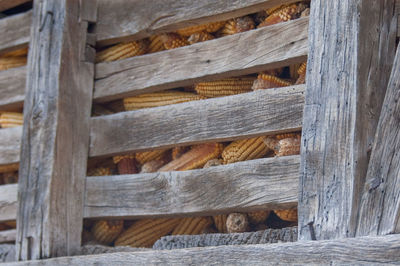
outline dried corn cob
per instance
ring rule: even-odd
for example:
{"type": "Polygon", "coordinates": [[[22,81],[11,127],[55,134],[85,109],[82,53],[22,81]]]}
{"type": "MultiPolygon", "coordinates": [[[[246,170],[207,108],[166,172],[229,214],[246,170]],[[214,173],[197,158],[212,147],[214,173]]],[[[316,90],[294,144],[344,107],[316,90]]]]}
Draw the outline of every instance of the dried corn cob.
{"type": "Polygon", "coordinates": [[[183,218],[179,224],[174,229],[171,234],[174,235],[193,235],[200,234],[208,227],[212,224],[212,221],[210,217],[190,217],[186,218],[183,218]]]}
{"type": "Polygon", "coordinates": [[[188,42],[191,44],[192,44],[205,41],[214,39],[215,37],[211,34],[207,32],[196,32],[198,33],[194,33],[188,38],[188,42]]]}
{"type": "Polygon", "coordinates": [[[160,168],[166,163],[165,160],[159,159],[155,159],[157,160],[152,160],[147,162],[142,165],[140,173],[151,173],[155,172],[160,168]]]}
{"type": "Polygon", "coordinates": [[[232,163],[242,161],[260,158],[265,155],[266,155],[269,150],[269,148],[265,145],[264,141],[265,137],[255,137],[257,138],[246,139],[235,141],[230,144],[226,147],[222,153],[222,156],[224,164],[232,163]]]}
{"type": "Polygon", "coordinates": [[[226,225],[227,217],[229,215],[221,214],[223,215],[219,215],[213,216],[214,223],[219,233],[227,233],[227,229],[226,225]]]}
{"type": "Polygon", "coordinates": [[[258,25],[258,28],[267,26],[275,24],[282,22],[285,22],[300,17],[301,13],[308,7],[304,4],[302,3],[298,3],[296,4],[292,4],[277,10],[270,14],[263,22],[258,25]]]}
{"type": "Polygon", "coordinates": [[[300,137],[297,137],[293,138],[287,138],[280,140],[279,139],[278,147],[278,151],[275,152],[277,156],[284,156],[295,155],[300,154],[300,146],[301,144],[300,137]]]}
{"type": "Polygon", "coordinates": [[[6,70],[12,68],[14,68],[26,65],[27,62],[27,58],[25,57],[0,57],[0,70],[6,70]]]}
{"type": "Polygon", "coordinates": [[[90,176],[108,176],[112,174],[110,168],[100,167],[99,167],[89,170],[87,175],[90,176]]]}
{"type": "Polygon", "coordinates": [[[274,210],[274,213],[281,219],[285,221],[293,222],[297,222],[298,217],[297,213],[297,209],[291,209],[287,210],[274,210]]]}
{"type": "Polygon", "coordinates": [[[262,73],[258,75],[257,80],[255,80],[252,86],[253,91],[254,90],[265,89],[283,87],[292,85],[292,82],[276,77],[276,76],[263,73],[262,73]]]}
{"type": "Polygon", "coordinates": [[[113,61],[127,58],[135,56],[142,55],[146,53],[148,48],[148,42],[144,40],[140,40],[138,41],[134,41],[125,43],[121,43],[114,46],[108,48],[96,54],[96,63],[113,61]]]}
{"type": "Polygon", "coordinates": [[[10,112],[1,112],[0,117],[0,124],[2,128],[8,128],[15,127],[23,125],[23,115],[22,113],[10,112]]]}
{"type": "Polygon", "coordinates": [[[161,35],[161,39],[164,45],[165,49],[169,50],[189,45],[189,43],[186,38],[174,33],[169,33],[161,35]]]}
{"type": "Polygon", "coordinates": [[[293,132],[291,133],[284,133],[275,135],[275,137],[277,140],[281,140],[287,138],[298,138],[300,137],[300,133],[298,132],[293,132]]]}
{"type": "Polygon", "coordinates": [[[158,170],[159,172],[166,171],[181,171],[195,169],[203,167],[206,162],[212,159],[219,157],[223,148],[223,145],[218,143],[209,143],[207,144],[202,144],[193,146],[191,150],[183,155],[177,159],[172,161],[158,170]]]}
{"type": "Polygon", "coordinates": [[[276,139],[275,136],[267,136],[264,140],[264,142],[266,146],[269,150],[273,150],[274,151],[278,149],[277,147],[279,142],[280,141],[276,139]]]}
{"type": "Polygon", "coordinates": [[[144,108],[149,108],[168,105],[173,104],[181,103],[191,101],[205,99],[205,97],[193,93],[174,91],[165,91],[163,92],[159,92],[142,94],[140,95],[127,98],[124,99],[124,104],[125,110],[129,111],[132,110],[136,110],[144,108]]]}
{"type": "Polygon", "coordinates": [[[179,147],[174,147],[172,150],[172,160],[178,159],[180,157],[185,153],[190,150],[190,147],[188,146],[177,146],[179,147]]]}
{"type": "Polygon", "coordinates": [[[123,246],[128,245],[134,247],[150,247],[161,237],[171,232],[179,223],[180,219],[176,218],[172,219],[162,218],[164,219],[146,219],[140,220],[136,222],[125,231],[121,233],[119,237],[115,240],[115,246],[123,246]]]}
{"type": "Polygon", "coordinates": [[[26,57],[28,54],[28,47],[23,48],[19,49],[13,51],[2,54],[1,57],[26,57]]]}
{"type": "Polygon", "coordinates": [[[13,184],[18,182],[18,172],[6,172],[4,173],[3,174],[3,183],[6,184],[13,184]]]}
{"type": "Polygon", "coordinates": [[[306,73],[307,63],[302,63],[299,68],[297,72],[298,74],[299,75],[295,84],[297,85],[300,84],[304,84],[305,82],[306,77],[306,73]]]}
{"type": "Polygon", "coordinates": [[[288,4],[283,4],[285,5],[281,5],[275,6],[266,10],[267,15],[270,15],[288,6],[288,4]]]}
{"type": "Polygon", "coordinates": [[[128,154],[126,155],[114,156],[113,159],[114,164],[118,164],[121,160],[126,159],[135,159],[136,157],[136,155],[134,154],[128,154]]]}
{"type": "Polygon", "coordinates": [[[243,16],[245,17],[241,17],[229,20],[224,26],[221,30],[220,35],[225,36],[230,35],[242,32],[248,31],[255,28],[255,24],[253,19],[252,18],[248,16],[243,16]]]}
{"type": "Polygon", "coordinates": [[[247,77],[243,78],[232,78],[215,81],[203,82],[196,84],[195,89],[198,94],[207,97],[218,97],[238,94],[248,92],[250,92],[255,78],[247,77]]]}
{"type": "Polygon", "coordinates": [[[180,29],[176,31],[179,35],[186,36],[186,37],[199,32],[203,32],[212,33],[217,31],[224,26],[225,22],[226,21],[220,21],[218,22],[213,22],[205,24],[188,27],[181,29],[180,29]]]}
{"type": "Polygon", "coordinates": [[[155,150],[143,152],[140,152],[136,153],[136,160],[142,165],[152,160],[159,159],[169,150],[167,149],[158,149],[160,150],[155,150]]]}
{"type": "Polygon", "coordinates": [[[207,161],[207,162],[203,167],[204,169],[216,166],[222,165],[222,160],[220,159],[214,159],[207,161]]]}
{"type": "Polygon", "coordinates": [[[19,170],[19,163],[12,163],[14,164],[0,165],[0,173],[14,172],[19,170]]]}
{"type": "Polygon", "coordinates": [[[230,213],[227,218],[226,225],[228,233],[240,233],[248,231],[249,226],[248,222],[248,218],[246,214],[242,213],[230,213]]]}
{"type": "Polygon", "coordinates": [[[96,222],[91,231],[94,237],[99,243],[107,245],[112,243],[119,235],[122,232],[123,228],[123,220],[101,220],[96,222]]]}
{"type": "Polygon", "coordinates": [[[249,222],[253,225],[262,224],[260,223],[265,223],[270,213],[270,211],[268,210],[266,211],[258,211],[247,213],[249,222]]]}
{"type": "Polygon", "coordinates": [[[161,35],[156,35],[149,37],[150,42],[148,50],[148,53],[153,53],[165,50],[165,48],[160,36],[161,35]]]}
{"type": "Polygon", "coordinates": [[[135,154],[127,154],[129,155],[115,156],[114,155],[113,160],[116,165],[117,163],[118,173],[121,174],[133,174],[138,173],[138,170],[136,166],[135,154]]]}

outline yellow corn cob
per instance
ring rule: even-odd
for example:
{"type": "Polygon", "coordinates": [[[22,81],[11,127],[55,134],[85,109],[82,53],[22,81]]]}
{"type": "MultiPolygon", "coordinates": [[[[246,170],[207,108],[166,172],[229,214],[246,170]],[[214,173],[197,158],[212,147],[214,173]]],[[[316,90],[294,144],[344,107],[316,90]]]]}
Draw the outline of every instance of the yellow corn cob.
{"type": "Polygon", "coordinates": [[[222,164],[222,160],[220,159],[214,159],[207,161],[207,162],[203,167],[204,169],[209,168],[215,166],[223,165],[222,164]]]}
{"type": "Polygon", "coordinates": [[[172,160],[174,160],[178,158],[191,149],[190,148],[189,146],[178,146],[173,148],[171,153],[172,157],[172,160]]]}
{"type": "Polygon", "coordinates": [[[174,235],[194,235],[201,234],[206,228],[212,224],[212,221],[210,217],[190,217],[186,218],[183,218],[179,224],[174,229],[171,234],[174,235]]]}
{"type": "Polygon", "coordinates": [[[295,84],[297,85],[298,84],[304,84],[305,82],[306,77],[306,73],[307,63],[302,63],[299,68],[297,72],[298,74],[299,75],[295,84]]]}
{"type": "Polygon", "coordinates": [[[280,140],[288,138],[298,138],[300,137],[300,133],[296,132],[291,132],[293,133],[284,133],[275,135],[275,138],[278,140],[280,140]]]}
{"type": "Polygon", "coordinates": [[[150,42],[148,50],[148,53],[153,53],[165,50],[165,48],[160,36],[161,35],[156,35],[149,37],[150,42]]]}
{"type": "Polygon", "coordinates": [[[263,22],[258,25],[258,28],[267,26],[279,23],[281,22],[285,22],[300,17],[301,13],[308,7],[304,4],[302,3],[298,3],[296,4],[292,4],[277,10],[269,15],[263,22]]]}
{"type": "Polygon", "coordinates": [[[278,147],[278,151],[275,152],[277,156],[284,156],[295,155],[300,154],[300,146],[301,144],[300,137],[297,137],[293,138],[284,138],[286,139],[279,140],[278,147]]]}
{"type": "Polygon", "coordinates": [[[192,44],[205,41],[214,39],[215,37],[211,34],[207,32],[196,32],[198,33],[194,33],[188,38],[188,42],[191,44],[192,44]]]}
{"type": "Polygon", "coordinates": [[[265,137],[255,137],[257,138],[246,139],[235,141],[226,147],[222,153],[222,156],[224,164],[232,163],[242,161],[260,158],[267,154],[269,149],[264,142],[265,137]]]}
{"type": "Polygon", "coordinates": [[[293,85],[292,82],[282,79],[279,78],[273,75],[266,74],[262,73],[263,74],[259,74],[257,80],[255,80],[252,86],[252,89],[255,90],[263,89],[276,88],[288,86],[293,85]]]}
{"type": "Polygon", "coordinates": [[[223,148],[223,145],[218,143],[209,143],[207,144],[202,144],[193,146],[192,149],[177,159],[172,161],[158,170],[159,172],[166,171],[179,171],[190,170],[200,168],[204,166],[206,162],[212,159],[219,157],[223,148]]]}
{"type": "Polygon", "coordinates": [[[261,223],[265,223],[270,213],[269,209],[268,211],[258,211],[247,213],[249,221],[252,225],[256,225],[261,223]]]}
{"type": "Polygon", "coordinates": [[[138,164],[142,164],[142,165],[152,160],[159,159],[169,150],[167,149],[162,149],[158,150],[155,150],[143,152],[140,152],[136,153],[136,160],[140,163],[138,164]]]}
{"type": "Polygon", "coordinates": [[[1,57],[26,57],[28,54],[28,47],[24,47],[26,48],[23,48],[9,52],[2,54],[1,57]]]}
{"type": "Polygon", "coordinates": [[[168,105],[173,104],[181,103],[191,101],[205,99],[205,97],[191,93],[187,92],[171,91],[165,91],[163,92],[159,92],[142,94],[140,95],[127,98],[124,99],[124,106],[127,111],[140,109],[145,108],[149,108],[168,105]]]}
{"type": "Polygon", "coordinates": [[[164,45],[165,49],[169,50],[172,49],[178,48],[184,46],[189,45],[189,43],[186,38],[175,33],[169,33],[161,35],[161,39],[164,45]]]}
{"type": "Polygon", "coordinates": [[[151,173],[155,172],[164,165],[165,165],[166,161],[161,159],[156,159],[147,162],[142,165],[140,173],[151,173]]]}
{"type": "Polygon", "coordinates": [[[213,216],[214,223],[219,233],[227,233],[227,229],[226,224],[227,216],[229,215],[222,214],[224,215],[219,215],[213,216]]]}
{"type": "Polygon", "coordinates": [[[14,172],[19,170],[19,163],[12,163],[14,164],[0,165],[0,173],[14,172]]]}
{"type": "Polygon", "coordinates": [[[0,124],[2,128],[9,128],[23,125],[23,115],[22,113],[10,112],[1,112],[0,117],[0,124]]]}
{"type": "Polygon", "coordinates": [[[0,57],[0,70],[6,70],[12,68],[14,68],[26,65],[27,62],[27,58],[25,57],[0,57]]]}
{"type": "Polygon", "coordinates": [[[99,167],[89,170],[87,175],[90,176],[108,176],[112,174],[110,168],[102,167],[99,167]]]}
{"type": "Polygon", "coordinates": [[[3,174],[3,180],[4,184],[13,184],[18,182],[18,172],[6,172],[4,173],[3,174]]]}
{"type": "Polygon", "coordinates": [[[96,54],[96,61],[97,63],[102,62],[107,62],[112,61],[119,60],[135,56],[142,55],[146,53],[148,48],[148,43],[144,40],[140,40],[138,41],[134,41],[125,43],[121,43],[114,46],[108,48],[96,54]]]}
{"type": "Polygon", "coordinates": [[[123,220],[101,220],[96,222],[91,231],[96,241],[97,240],[100,244],[104,244],[107,245],[112,243],[119,235],[122,232],[123,228],[123,220]]]}
{"type": "Polygon", "coordinates": [[[147,219],[139,220],[129,227],[126,231],[122,232],[115,242],[115,246],[124,246],[128,245],[134,247],[152,247],[155,241],[171,232],[179,223],[180,219],[176,218],[172,219],[163,218],[161,219],[147,219]]]}
{"type": "Polygon", "coordinates": [[[195,87],[196,92],[200,95],[207,97],[219,97],[238,94],[248,92],[250,92],[255,78],[247,77],[241,78],[232,78],[215,81],[205,82],[198,83],[195,87]]]}
{"type": "Polygon", "coordinates": [[[218,31],[225,23],[225,21],[220,21],[218,22],[213,22],[205,24],[188,27],[181,29],[180,29],[176,31],[179,35],[186,36],[186,37],[191,35],[195,33],[202,32],[212,33],[218,31]]]}
{"type": "Polygon", "coordinates": [[[242,213],[230,213],[227,218],[226,225],[228,233],[239,233],[248,231],[249,227],[248,218],[246,214],[242,213]]]}
{"type": "Polygon", "coordinates": [[[274,213],[281,219],[285,221],[293,222],[297,222],[298,217],[297,213],[297,209],[291,209],[287,210],[274,210],[274,213]]]}
{"type": "Polygon", "coordinates": [[[255,28],[255,24],[253,19],[252,18],[248,16],[243,16],[245,17],[241,17],[229,20],[224,26],[221,30],[221,35],[223,36],[230,35],[242,32],[248,31],[255,28]]]}

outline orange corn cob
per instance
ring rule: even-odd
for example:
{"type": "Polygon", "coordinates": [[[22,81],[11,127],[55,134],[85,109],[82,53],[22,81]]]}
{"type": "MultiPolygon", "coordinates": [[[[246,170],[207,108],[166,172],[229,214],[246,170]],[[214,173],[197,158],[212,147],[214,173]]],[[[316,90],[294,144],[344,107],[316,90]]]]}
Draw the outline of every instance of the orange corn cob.
{"type": "Polygon", "coordinates": [[[191,44],[192,44],[205,41],[214,39],[215,37],[211,34],[207,32],[196,32],[198,33],[194,33],[188,38],[188,42],[191,44]]]}
{"type": "Polygon", "coordinates": [[[26,57],[28,54],[28,47],[23,48],[19,49],[13,51],[2,54],[1,57],[26,57]]]}
{"type": "Polygon", "coordinates": [[[26,65],[27,63],[27,57],[0,57],[0,70],[6,70],[12,68],[14,68],[26,65]]]}
{"type": "Polygon", "coordinates": [[[148,93],[123,99],[125,110],[129,111],[132,110],[136,110],[144,108],[149,108],[168,105],[173,104],[181,103],[191,101],[205,99],[205,97],[191,93],[187,92],[171,91],[164,91],[162,92],[148,93]]]}
{"type": "Polygon", "coordinates": [[[260,75],[259,73],[257,80],[255,80],[252,86],[253,91],[254,90],[265,89],[283,87],[293,85],[291,82],[281,79],[273,75],[265,74],[266,73],[261,73],[260,75]]]}
{"type": "Polygon", "coordinates": [[[299,76],[295,84],[297,85],[298,84],[304,84],[305,82],[306,77],[306,73],[307,63],[302,63],[299,68],[297,72],[299,76]]]}
{"type": "Polygon", "coordinates": [[[96,54],[96,63],[113,61],[118,60],[124,59],[135,56],[142,55],[146,53],[148,48],[148,43],[144,40],[140,40],[138,41],[134,41],[125,43],[121,43],[108,48],[96,54]]]}
{"type": "Polygon", "coordinates": [[[134,247],[143,247],[147,248],[151,247],[154,243],[156,241],[163,236],[167,235],[169,233],[179,224],[180,220],[176,218],[172,219],[162,218],[164,219],[146,219],[140,220],[136,222],[132,225],[117,238],[115,242],[115,246],[124,246],[128,245],[134,247]]]}
{"type": "Polygon", "coordinates": [[[155,172],[160,168],[166,163],[165,160],[160,159],[156,159],[147,162],[142,165],[140,173],[151,173],[155,172]]]}
{"type": "Polygon", "coordinates": [[[100,167],[99,167],[89,170],[87,175],[90,176],[108,176],[112,174],[110,168],[100,167]]]}
{"type": "Polygon", "coordinates": [[[172,232],[171,235],[195,235],[200,234],[208,227],[212,224],[212,221],[210,217],[187,217],[189,218],[185,218],[181,219],[181,221],[175,228],[172,232]]]}
{"type": "Polygon", "coordinates": [[[207,161],[207,162],[203,167],[204,169],[216,166],[222,165],[222,160],[220,159],[214,159],[207,161]]]}
{"type": "Polygon", "coordinates": [[[239,233],[248,231],[249,228],[248,219],[247,215],[243,213],[230,213],[227,218],[226,225],[228,233],[239,233]]]}
{"type": "Polygon", "coordinates": [[[192,26],[177,30],[176,32],[180,35],[185,36],[191,36],[191,35],[199,32],[203,32],[212,33],[218,31],[225,23],[225,21],[221,21],[217,22],[213,22],[205,24],[192,26]]]}
{"type": "Polygon", "coordinates": [[[19,170],[19,163],[14,163],[12,164],[0,165],[0,173],[14,172],[19,170]]]}
{"type": "Polygon", "coordinates": [[[274,210],[274,213],[281,219],[285,221],[293,222],[297,222],[298,217],[297,213],[297,209],[291,209],[287,210],[274,210]]]}
{"type": "Polygon", "coordinates": [[[13,184],[18,182],[18,172],[14,172],[16,171],[12,172],[7,172],[3,173],[3,180],[4,184],[13,184]]]}
{"type": "Polygon", "coordinates": [[[164,45],[165,49],[169,50],[189,45],[189,43],[186,38],[174,33],[169,33],[161,35],[161,39],[164,45]]]}
{"type": "Polygon", "coordinates": [[[196,92],[200,95],[207,97],[219,97],[238,94],[248,92],[250,92],[255,78],[247,77],[241,78],[232,78],[215,81],[205,82],[198,83],[195,87],[196,92]]]}
{"type": "Polygon", "coordinates": [[[241,17],[229,20],[224,26],[221,30],[221,35],[223,36],[230,35],[242,32],[248,31],[255,28],[255,24],[253,19],[252,18],[248,16],[243,16],[245,17],[241,17]]]}
{"type": "Polygon", "coordinates": [[[0,124],[2,128],[9,128],[23,125],[23,115],[22,113],[12,112],[1,112],[0,117],[0,124]]]}
{"type": "Polygon", "coordinates": [[[268,211],[258,211],[247,213],[249,221],[252,225],[256,225],[258,224],[265,223],[270,213],[269,209],[268,211]]]}
{"type": "Polygon", "coordinates": [[[294,138],[286,138],[281,140],[280,139],[278,145],[278,150],[276,151],[275,152],[277,156],[284,156],[295,155],[300,154],[300,146],[301,144],[300,137],[296,137],[294,138]]]}
{"type": "Polygon", "coordinates": [[[171,153],[172,155],[172,160],[178,159],[180,157],[185,153],[190,150],[190,147],[188,146],[178,146],[173,148],[171,153]]]}
{"type": "Polygon", "coordinates": [[[113,159],[114,164],[118,164],[121,160],[126,159],[135,159],[136,155],[135,157],[135,154],[126,154],[128,155],[124,155],[114,156],[113,159]]]}
{"type": "Polygon", "coordinates": [[[255,137],[257,138],[246,139],[235,141],[230,144],[223,150],[222,155],[223,160],[224,164],[232,163],[242,161],[260,158],[267,154],[269,148],[265,145],[264,141],[265,137],[255,137]]]}
{"type": "Polygon", "coordinates": [[[96,241],[97,240],[100,244],[104,244],[107,245],[112,243],[119,235],[122,232],[123,228],[123,220],[101,220],[96,222],[91,231],[96,241]]]}
{"type": "Polygon", "coordinates": [[[223,145],[218,143],[209,143],[207,144],[202,144],[193,146],[192,149],[177,159],[172,161],[158,170],[159,172],[166,171],[179,171],[190,170],[199,168],[203,167],[206,162],[212,159],[219,157],[223,148],[223,145]]]}
{"type": "Polygon", "coordinates": [[[136,153],[136,160],[140,163],[138,164],[142,164],[142,165],[152,160],[159,159],[169,150],[167,149],[158,149],[160,150],[155,150],[143,152],[136,153]]]}
{"type": "Polygon", "coordinates": [[[214,223],[219,233],[227,233],[227,229],[226,225],[227,217],[229,215],[221,214],[223,215],[219,215],[213,216],[214,223]]]}
{"type": "Polygon", "coordinates": [[[165,50],[165,48],[161,38],[160,35],[156,35],[149,37],[150,42],[148,50],[148,53],[153,53],[165,50]]]}
{"type": "Polygon", "coordinates": [[[285,5],[281,5],[275,6],[266,10],[267,15],[270,15],[288,6],[288,4],[283,4],[285,5]]]}
{"type": "Polygon", "coordinates": [[[296,132],[291,132],[293,133],[284,133],[275,135],[275,137],[277,140],[281,140],[287,138],[296,138],[300,137],[300,133],[296,132]]]}
{"type": "Polygon", "coordinates": [[[258,28],[267,26],[275,24],[282,22],[285,22],[300,17],[301,13],[308,7],[306,5],[302,3],[297,3],[299,4],[292,4],[277,10],[267,17],[263,22],[258,25],[258,28]]]}

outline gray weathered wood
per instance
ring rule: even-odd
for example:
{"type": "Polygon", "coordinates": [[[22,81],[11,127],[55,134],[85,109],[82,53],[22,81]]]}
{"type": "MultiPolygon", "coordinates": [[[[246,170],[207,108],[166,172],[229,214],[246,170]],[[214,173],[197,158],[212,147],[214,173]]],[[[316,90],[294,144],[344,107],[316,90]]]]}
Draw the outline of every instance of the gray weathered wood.
{"type": "Polygon", "coordinates": [[[14,68],[3,71],[0,71],[0,110],[15,110],[22,109],[24,98],[25,91],[26,71],[26,67],[20,67],[18,68],[14,68]]]}
{"type": "Polygon", "coordinates": [[[28,10],[28,12],[12,16],[6,18],[0,19],[0,53],[10,51],[27,46],[29,42],[30,36],[30,31],[32,12],[28,10]]]}
{"type": "Polygon", "coordinates": [[[0,0],[0,12],[17,6],[28,2],[32,0],[0,0]]]}
{"type": "Polygon", "coordinates": [[[93,177],[88,177],[85,199],[85,217],[89,218],[100,217],[114,217],[125,216],[134,218],[163,216],[168,215],[173,216],[195,214],[208,215],[218,213],[234,211],[245,211],[269,208],[288,208],[296,206],[297,186],[299,162],[299,156],[270,158],[232,164],[191,171],[164,172],[147,174],[93,177]]]}
{"type": "Polygon", "coordinates": [[[0,243],[4,243],[15,242],[16,236],[16,229],[10,229],[12,230],[8,230],[0,231],[0,243]]]}
{"type": "Polygon", "coordinates": [[[160,239],[153,245],[153,249],[160,250],[166,250],[199,247],[201,247],[231,245],[239,245],[264,244],[282,242],[293,242],[297,241],[297,236],[298,234],[297,227],[289,227],[281,229],[268,229],[263,231],[239,233],[223,234],[213,234],[191,235],[175,235],[165,236],[160,239]]]}
{"type": "Polygon", "coordinates": [[[88,22],[81,18],[86,16],[80,12],[87,9],[81,7],[93,1],[44,0],[34,2],[33,19],[29,57],[28,61],[27,94],[24,104],[24,123],[21,153],[18,200],[19,204],[18,213],[17,235],[16,246],[18,260],[34,259],[73,254],[78,250],[81,242],[82,218],[87,156],[89,140],[89,123],[94,75],[94,63],[85,62],[86,37],[88,22]]]}
{"type": "Polygon", "coordinates": [[[400,235],[387,235],[389,236],[352,238],[335,240],[294,242],[290,243],[247,245],[239,245],[212,247],[171,250],[164,250],[133,252],[126,252],[84,256],[67,257],[38,261],[10,264],[11,265],[28,265],[32,266],[57,265],[219,265],[223,264],[228,265],[264,265],[268,264],[275,265],[319,265],[324,264],[328,265],[357,264],[369,264],[387,263],[398,264],[400,260],[400,235]]]}
{"type": "Polygon", "coordinates": [[[295,0],[252,0],[242,1],[238,0],[224,1],[200,0],[182,0],[165,2],[156,0],[137,0],[133,1],[115,0],[111,1],[107,0],[99,0],[98,22],[96,26],[96,32],[101,45],[109,44],[127,40],[140,39],[157,33],[173,31],[179,28],[210,22],[219,21],[252,13],[278,5],[282,3],[295,2],[295,0]]]}
{"type": "Polygon", "coordinates": [[[1,244],[0,247],[0,262],[11,262],[15,261],[15,245],[9,244],[1,244]]]}
{"type": "Polygon", "coordinates": [[[185,145],[208,141],[220,141],[247,136],[256,136],[288,131],[294,131],[301,128],[304,99],[303,95],[304,85],[257,91],[238,95],[190,102],[167,106],[120,113],[101,117],[94,117],[91,121],[90,156],[101,156],[160,147],[171,147],[177,145],[185,145]]]}
{"type": "Polygon", "coordinates": [[[140,93],[192,85],[196,82],[233,76],[254,73],[268,69],[285,66],[305,61],[308,49],[307,40],[308,18],[302,18],[297,20],[278,24],[268,27],[246,32],[163,52],[130,58],[125,60],[96,64],[96,77],[94,97],[95,101],[103,101],[110,100],[140,93]]]}
{"type": "Polygon", "coordinates": [[[400,0],[396,0],[396,9],[395,14],[398,18],[397,31],[397,35],[399,38],[400,34],[400,0]]]}
{"type": "Polygon", "coordinates": [[[16,220],[17,206],[17,198],[18,188],[17,184],[10,184],[6,185],[1,185],[0,188],[0,221],[3,221],[16,220]]]}
{"type": "Polygon", "coordinates": [[[0,165],[3,165],[15,163],[19,162],[20,156],[20,150],[22,131],[22,127],[14,127],[16,128],[12,128],[0,129],[0,140],[1,138],[0,147],[0,165]]]}
{"type": "Polygon", "coordinates": [[[381,234],[400,233],[400,155],[398,151],[400,150],[400,128],[399,126],[400,116],[400,46],[399,45],[397,52],[382,109],[378,125],[367,173],[366,182],[360,207],[360,211],[357,231],[357,235],[374,235],[381,234]]]}
{"type": "Polygon", "coordinates": [[[368,150],[372,145],[379,116],[389,77],[395,51],[396,19],[393,15],[394,0],[375,1],[370,0],[328,1],[314,0],[311,9],[309,35],[310,48],[308,60],[307,81],[303,126],[301,172],[299,193],[299,239],[314,239],[313,230],[317,240],[354,236],[361,192],[364,184],[369,158],[368,150]]]}

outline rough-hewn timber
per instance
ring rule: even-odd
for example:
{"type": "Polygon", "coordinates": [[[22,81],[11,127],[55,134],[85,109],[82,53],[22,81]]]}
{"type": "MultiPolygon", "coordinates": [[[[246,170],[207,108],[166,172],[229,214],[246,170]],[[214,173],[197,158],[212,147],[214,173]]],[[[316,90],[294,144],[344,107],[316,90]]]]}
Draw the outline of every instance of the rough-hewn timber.
{"type": "Polygon", "coordinates": [[[17,197],[18,189],[17,184],[9,184],[7,185],[1,185],[0,188],[0,221],[16,220],[17,206],[17,197]]]}
{"type": "Polygon", "coordinates": [[[0,53],[10,51],[27,46],[29,42],[30,36],[30,29],[32,16],[32,12],[28,10],[28,12],[0,19],[0,53]]]}
{"type": "Polygon", "coordinates": [[[19,127],[0,129],[0,165],[3,165],[15,163],[19,162],[20,156],[20,149],[22,132],[22,128],[20,125],[19,127]]]}
{"type": "Polygon", "coordinates": [[[18,68],[9,69],[4,71],[0,71],[0,110],[8,110],[6,111],[15,110],[22,110],[23,102],[25,97],[26,67],[20,67],[18,68]]]}

